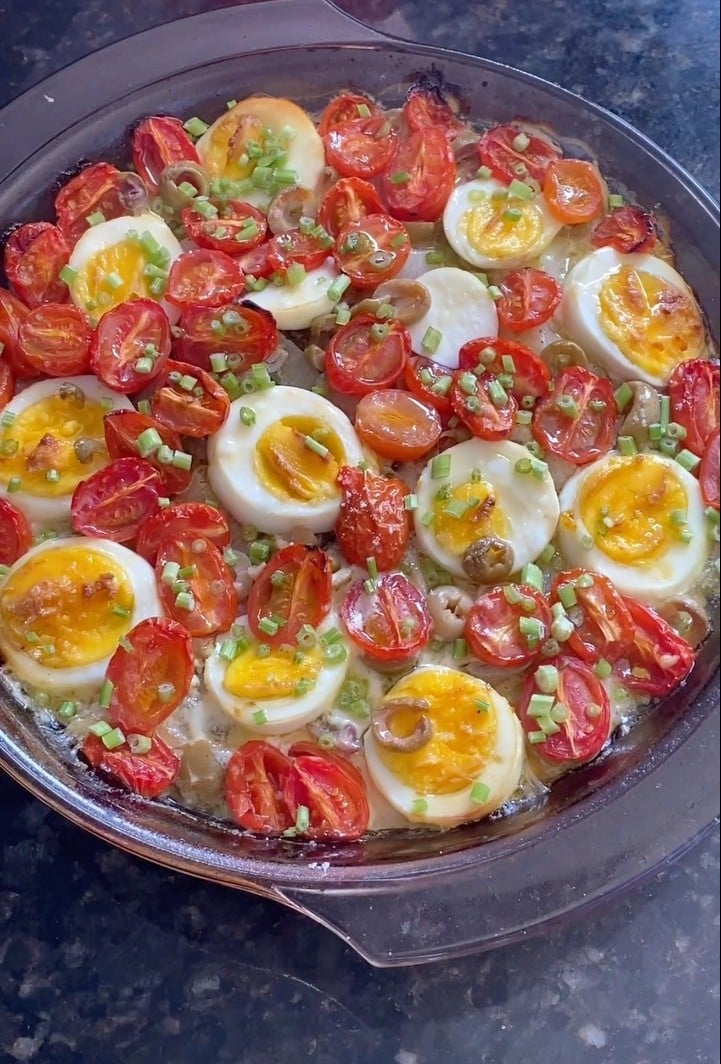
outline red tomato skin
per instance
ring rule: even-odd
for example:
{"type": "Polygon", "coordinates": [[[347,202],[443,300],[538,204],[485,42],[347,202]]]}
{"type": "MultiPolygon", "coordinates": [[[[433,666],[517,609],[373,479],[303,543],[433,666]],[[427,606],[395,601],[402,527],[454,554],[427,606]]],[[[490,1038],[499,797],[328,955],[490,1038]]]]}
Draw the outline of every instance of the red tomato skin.
{"type": "Polygon", "coordinates": [[[719,427],[720,415],[720,372],[719,363],[701,359],[694,359],[680,364],[674,369],[668,384],[673,419],[687,431],[682,446],[700,457],[708,440],[719,427]]]}
{"type": "Polygon", "coordinates": [[[18,339],[20,326],[29,313],[28,308],[14,295],[4,288],[0,288],[0,341],[3,345],[2,357],[9,365],[17,378],[26,379],[34,379],[38,374],[26,361],[19,347],[18,339]]]}
{"type": "Polygon", "coordinates": [[[78,484],[73,494],[71,504],[71,522],[73,530],[81,535],[112,539],[116,542],[123,543],[134,539],[143,522],[157,510],[161,489],[161,482],[157,472],[149,463],[139,458],[129,457],[115,460],[78,484]]]}
{"type": "Polygon", "coordinates": [[[408,127],[413,131],[423,131],[430,127],[441,129],[450,140],[463,129],[463,124],[439,91],[434,89],[421,86],[414,86],[409,92],[403,107],[403,113],[408,127]]]}
{"type": "Polygon", "coordinates": [[[365,109],[372,115],[378,114],[378,107],[370,98],[360,94],[344,92],[330,100],[322,112],[318,124],[318,132],[322,138],[332,129],[339,127],[362,116],[365,109]]]}
{"type": "Polygon", "coordinates": [[[634,639],[626,658],[620,659],[614,664],[614,674],[623,685],[633,691],[649,695],[654,698],[662,698],[680,685],[689,676],[695,661],[694,651],[686,641],[659,615],[651,608],[627,596],[622,596],[634,625],[634,639]]]}
{"type": "Polygon", "coordinates": [[[240,826],[252,832],[265,836],[277,835],[292,827],[295,818],[290,813],[284,795],[284,786],[291,764],[290,759],[276,747],[262,740],[251,740],[236,749],[230,759],[225,778],[225,799],[233,820],[240,826]]]}
{"type": "Polygon", "coordinates": [[[29,523],[23,512],[19,509],[5,497],[0,497],[0,564],[11,566],[30,549],[33,544],[33,538],[29,523]]]}
{"type": "Polygon", "coordinates": [[[206,438],[218,430],[227,419],[230,408],[230,401],[226,392],[208,373],[190,364],[169,360],[165,364],[162,378],[158,380],[151,400],[151,413],[158,421],[177,433],[194,438],[206,438]],[[197,382],[196,387],[203,390],[203,397],[196,397],[193,392],[188,392],[172,383],[170,374],[193,377],[197,382]]]}
{"type": "Polygon", "coordinates": [[[532,433],[535,439],[543,448],[575,465],[586,465],[609,451],[614,441],[616,414],[615,398],[612,385],[607,379],[598,377],[590,371],[578,366],[573,366],[563,371],[555,380],[554,390],[538,401],[533,414],[532,433]],[[560,395],[570,395],[578,402],[580,414],[578,418],[572,419],[559,412],[556,403],[560,395]],[[605,410],[598,413],[591,412],[588,403],[597,399],[605,402],[605,410]],[[584,418],[587,411],[589,416],[584,418]]]}
{"type": "Polygon", "coordinates": [[[172,264],[168,278],[165,294],[167,301],[183,309],[193,306],[200,306],[216,308],[237,298],[243,293],[245,286],[244,274],[237,260],[222,252],[200,248],[183,252],[172,264]]]}
{"type": "Polygon", "coordinates": [[[507,399],[501,407],[497,407],[490,398],[489,387],[495,378],[493,374],[486,373],[475,378],[476,389],[471,397],[461,386],[463,374],[459,371],[454,371],[453,382],[450,393],[451,402],[454,412],[472,434],[478,438],[491,441],[505,439],[509,437],[515,425],[515,416],[518,404],[512,394],[508,394],[507,399]],[[469,409],[468,403],[472,400],[481,404],[478,411],[469,409]]]}
{"type": "Polygon", "coordinates": [[[372,592],[367,591],[363,581],[359,581],[351,586],[341,606],[340,615],[344,625],[354,643],[368,657],[378,661],[401,663],[412,659],[429,640],[432,628],[432,620],[424,595],[400,572],[382,572],[375,582],[376,586],[372,592]],[[373,639],[374,631],[381,635],[387,634],[378,631],[378,624],[370,624],[379,608],[384,619],[388,621],[391,628],[392,645],[384,645],[373,639]],[[414,621],[414,629],[407,635],[401,631],[401,620],[410,619],[414,621]]]}
{"type": "Polygon", "coordinates": [[[180,769],[180,760],[170,748],[157,736],[153,736],[151,750],[146,754],[133,754],[126,745],[112,750],[107,750],[99,737],[89,733],[83,742],[81,751],[86,760],[101,774],[109,777],[114,782],[119,783],[132,792],[146,799],[152,799],[158,797],[168,789],[176,779],[180,769]]]}
{"type": "Polygon", "coordinates": [[[171,349],[170,324],[164,310],[154,299],[135,299],[126,301],[108,311],[101,319],[96,327],[90,346],[90,368],[102,382],[115,391],[125,394],[131,394],[141,390],[158,377],[163,370],[171,349]],[[147,343],[152,343],[158,353],[154,360],[150,373],[140,374],[135,369],[135,360],[143,356],[147,343]]]}
{"type": "Polygon", "coordinates": [[[699,470],[699,479],[703,498],[706,505],[718,511],[720,507],[719,465],[720,459],[720,434],[718,428],[707,442],[699,470]]]}
{"type": "Polygon", "coordinates": [[[411,352],[411,338],[406,328],[396,321],[386,325],[390,332],[380,341],[373,340],[372,328],[385,324],[372,315],[360,314],[335,332],[327,348],[325,364],[325,371],[331,388],[342,394],[362,396],[379,389],[391,387],[401,376],[411,352]],[[383,366],[383,371],[379,376],[372,376],[383,366]]]}
{"type": "Polygon", "coordinates": [[[360,178],[339,178],[326,192],[321,203],[317,220],[331,236],[335,237],[348,223],[360,221],[369,214],[382,213],[384,208],[379,195],[374,185],[360,178]]]}
{"type": "Polygon", "coordinates": [[[393,153],[397,136],[396,130],[391,127],[385,137],[381,138],[377,135],[386,125],[388,121],[383,115],[373,115],[369,118],[359,117],[329,130],[324,139],[327,162],[342,176],[369,179],[381,173],[388,164],[393,153]]]}
{"type": "Polygon", "coordinates": [[[514,606],[507,602],[502,585],[484,591],[474,603],[467,617],[464,634],[472,653],[481,661],[491,666],[506,668],[523,668],[538,659],[544,642],[549,636],[551,625],[551,615],[545,596],[534,588],[519,584],[518,591],[534,603],[533,612],[526,613],[518,606],[514,606]],[[544,625],[544,634],[532,648],[518,632],[518,622],[523,616],[536,618],[544,625]],[[493,632],[498,632],[497,639],[493,638],[493,632]]]}
{"type": "MultiPolygon", "coordinates": [[[[354,840],[361,837],[368,830],[370,812],[363,778],[353,764],[337,756],[328,756],[318,748],[316,753],[300,753],[292,759],[283,790],[286,805],[294,823],[300,806],[309,811],[309,825],[301,833],[305,838],[354,840]]],[[[305,749],[311,745],[303,743],[291,748],[291,753],[299,747],[305,749]]]]}
{"type": "Polygon", "coordinates": [[[44,303],[31,310],[19,327],[18,342],[22,356],[35,373],[55,377],[65,377],[86,374],[90,369],[90,348],[93,332],[83,314],[74,305],[65,303],[44,303]]]}
{"type": "MultiPolygon", "coordinates": [[[[137,439],[141,432],[151,428],[158,432],[164,444],[174,450],[182,450],[182,442],[179,435],[149,416],[134,410],[117,410],[107,414],[104,419],[104,432],[107,449],[113,459],[139,456],[137,439]]],[[[188,488],[192,478],[192,472],[159,462],[155,452],[143,459],[156,470],[160,479],[163,494],[170,496],[176,495],[188,488]]]]}
{"type": "Polygon", "coordinates": [[[173,342],[174,356],[179,361],[187,362],[206,370],[210,370],[210,356],[218,350],[220,341],[229,357],[229,366],[236,374],[241,373],[251,365],[268,359],[277,348],[279,341],[278,330],[273,316],[263,308],[243,304],[224,304],[217,309],[197,306],[186,308],[182,314],[179,325],[182,334],[173,342]],[[220,340],[217,334],[212,331],[211,324],[215,321],[222,323],[222,317],[228,310],[240,315],[243,321],[243,329],[226,328],[220,340]],[[238,359],[237,365],[231,364],[232,359],[238,359]]]}
{"type": "Polygon", "coordinates": [[[452,372],[429,359],[424,356],[412,355],[407,362],[404,372],[404,379],[407,389],[435,409],[443,417],[449,417],[453,412],[450,396],[450,385],[452,381],[452,372]],[[449,388],[442,392],[433,392],[433,385],[424,383],[419,374],[424,370],[431,374],[435,382],[447,378],[449,388]]]}
{"type": "Polygon", "coordinates": [[[652,215],[638,207],[626,206],[611,211],[595,228],[591,237],[591,245],[597,248],[610,246],[623,254],[651,252],[657,243],[657,235],[655,221],[652,215]]]}
{"type": "Polygon", "coordinates": [[[372,392],[361,398],[356,409],[355,428],[361,440],[377,454],[392,461],[415,461],[429,453],[437,444],[442,432],[442,423],[438,411],[430,404],[404,390],[396,389],[386,389],[372,392]],[[405,415],[412,425],[407,433],[394,427],[394,413],[397,418],[405,415]]]}
{"type": "Polygon", "coordinates": [[[298,230],[292,230],[288,232],[276,235],[270,240],[268,248],[268,258],[273,267],[273,271],[286,271],[294,263],[299,263],[307,270],[312,270],[321,266],[329,255],[329,249],[318,238],[308,234],[303,234],[298,230]]]}
{"type": "Polygon", "coordinates": [[[67,284],[59,278],[60,271],[67,264],[70,249],[61,231],[49,222],[33,222],[22,225],[11,233],[4,246],[4,269],[11,287],[19,299],[32,309],[46,302],[59,303],[67,302],[69,296],[67,284]]]}
{"type": "Polygon", "coordinates": [[[143,525],[139,531],[135,551],[152,564],[155,564],[159,548],[163,539],[186,533],[197,534],[222,549],[230,544],[231,534],[227,520],[220,510],[207,504],[196,502],[180,502],[172,505],[152,515],[143,525]]]}
{"type": "Polygon", "coordinates": [[[581,660],[593,664],[604,658],[612,664],[626,653],[633,641],[633,622],[623,597],[610,580],[601,574],[578,568],[559,573],[554,582],[551,592],[551,603],[559,602],[559,588],[570,583],[574,587],[578,608],[583,614],[583,619],[568,640],[568,648],[581,660]],[[588,587],[579,586],[578,579],[584,576],[593,577],[593,583],[588,587]]]}
{"type": "MultiPolygon", "coordinates": [[[[556,697],[569,711],[571,715],[568,722],[561,724],[561,732],[548,736],[545,741],[532,747],[539,757],[554,764],[563,763],[576,765],[591,761],[599,753],[609,736],[611,724],[611,710],[609,697],[602,683],[588,665],[570,656],[560,656],[547,662],[558,669],[559,681],[556,697]],[[584,711],[591,703],[601,708],[598,717],[589,718],[584,711]],[[571,727],[580,723],[584,730],[581,735],[572,733],[571,727]],[[572,683],[576,685],[574,701],[570,698],[572,683]]],[[[539,730],[537,719],[529,716],[527,712],[531,697],[537,690],[532,674],[525,684],[517,709],[522,724],[527,734],[539,730]]]]}
{"type": "Polygon", "coordinates": [[[537,398],[547,395],[551,381],[551,374],[543,360],[528,348],[515,341],[489,337],[470,340],[459,349],[459,368],[477,373],[485,373],[499,376],[505,373],[503,362],[504,355],[514,360],[513,385],[509,391],[519,402],[526,396],[537,398]],[[486,365],[480,358],[481,352],[488,349],[495,351],[495,358],[486,365]]]}
{"type": "Polygon", "coordinates": [[[406,487],[399,479],[383,477],[368,471],[346,466],[340,470],[337,480],[342,492],[341,506],[335,528],[338,544],[346,560],[351,564],[366,566],[369,558],[375,558],[379,571],[387,571],[396,568],[404,556],[411,535],[411,521],[409,512],[405,508],[406,487]]]}
{"type": "Polygon", "coordinates": [[[156,576],[161,602],[166,613],[181,624],[195,637],[203,637],[228,630],[236,617],[238,605],[238,597],[230,571],[216,545],[203,537],[190,532],[175,532],[161,541],[156,559],[156,576]],[[193,600],[193,608],[189,610],[176,604],[176,593],[162,579],[164,567],[168,561],[179,563],[182,568],[193,564],[196,572],[186,581],[193,600]]]}
{"type": "Polygon", "coordinates": [[[247,608],[248,627],[258,640],[275,648],[294,643],[304,623],[316,628],[328,613],[332,600],[332,566],[330,558],[324,551],[299,544],[289,544],[275,553],[253,584],[248,597],[247,608]],[[267,635],[260,626],[262,619],[271,615],[280,615],[286,622],[275,635],[267,635]],[[287,581],[282,591],[273,588],[272,577],[279,572],[283,573],[287,581]]]}
{"type": "Polygon", "coordinates": [[[232,199],[225,204],[214,203],[218,212],[218,218],[209,219],[189,206],[182,211],[183,225],[189,238],[199,247],[223,252],[232,256],[237,256],[248,252],[260,245],[266,239],[268,228],[265,215],[250,204],[232,199]],[[241,241],[236,239],[242,228],[234,222],[241,220],[254,220],[256,227],[255,235],[241,241]],[[224,228],[229,230],[228,236],[215,236],[215,230],[224,228]]]}
{"type": "Polygon", "coordinates": [[[374,289],[382,282],[390,279],[400,272],[410,253],[411,242],[406,229],[401,222],[384,213],[369,215],[357,222],[349,222],[337,235],[333,256],[339,269],[350,277],[354,286],[362,290],[374,289]],[[385,253],[388,257],[387,265],[381,268],[372,264],[371,259],[380,252],[385,253]],[[357,251],[352,246],[354,242],[360,242],[365,250],[357,251]]]}
{"type": "Polygon", "coordinates": [[[428,126],[398,141],[394,153],[380,179],[382,193],[390,213],[396,218],[403,221],[438,221],[454,188],[456,177],[456,162],[445,132],[437,126],[428,126]],[[409,181],[395,184],[393,177],[399,173],[409,174],[409,181]]]}
{"type": "Polygon", "coordinates": [[[87,217],[95,213],[102,213],[105,219],[109,220],[129,213],[130,207],[123,191],[128,182],[126,176],[115,167],[105,162],[100,162],[84,168],[64,185],[56,195],[55,206],[58,226],[70,246],[74,245],[82,234],[90,227],[87,217]]]}
{"type": "Polygon", "coordinates": [[[194,672],[194,656],[192,640],[186,629],[169,618],[152,617],[142,621],[126,634],[124,643],[119,645],[111,658],[105,676],[114,685],[107,713],[112,724],[121,728],[125,734],[151,734],[182,702],[188,694],[194,672]],[[174,694],[165,701],[156,695],[149,705],[143,705],[149,689],[172,679],[174,694]],[[124,644],[130,644],[132,650],[127,650],[124,644]]]}
{"type": "Polygon", "coordinates": [[[13,371],[9,361],[0,356],[0,412],[12,398],[15,392],[15,380],[13,371]]]}
{"type": "Polygon", "coordinates": [[[135,128],[132,138],[132,152],[134,168],[152,192],[157,190],[161,173],[166,167],[174,163],[187,161],[199,164],[200,160],[196,148],[177,117],[166,116],[151,116],[142,120],[135,128]]]}
{"type": "Polygon", "coordinates": [[[522,153],[513,147],[513,142],[517,136],[523,132],[520,128],[510,125],[502,125],[491,128],[482,135],[479,141],[478,148],[481,163],[489,168],[495,178],[507,184],[513,180],[529,176],[542,183],[549,163],[561,157],[560,149],[540,137],[530,136],[528,145],[522,153]],[[517,169],[521,166],[525,167],[525,171],[517,169]]]}
{"type": "Polygon", "coordinates": [[[499,284],[503,297],[495,303],[499,320],[506,329],[513,332],[521,332],[538,326],[550,320],[561,301],[563,292],[555,278],[541,270],[530,267],[525,267],[506,275],[499,284]]]}

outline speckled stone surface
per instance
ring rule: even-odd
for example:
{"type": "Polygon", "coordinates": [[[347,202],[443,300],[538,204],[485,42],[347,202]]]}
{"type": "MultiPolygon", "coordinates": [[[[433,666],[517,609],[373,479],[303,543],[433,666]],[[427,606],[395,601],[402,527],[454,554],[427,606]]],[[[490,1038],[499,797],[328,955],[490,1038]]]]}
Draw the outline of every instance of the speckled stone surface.
{"type": "MultiPolygon", "coordinates": [[[[453,1064],[513,1064],[525,1060],[557,1064],[715,1064],[719,1059],[719,839],[717,827],[672,867],[589,918],[498,952],[434,966],[383,972],[370,969],[330,933],[277,906],[152,867],[82,834],[2,777],[0,786],[0,1061],[83,1062],[270,1064],[311,1058],[318,1064],[430,1064],[441,1057],[453,1064]]],[[[716,197],[719,189],[718,10],[709,0],[625,0],[613,5],[597,0],[550,0],[532,7],[504,0],[482,4],[451,0],[343,0],[342,5],[389,32],[498,59],[552,79],[623,115],[677,158],[716,197]]],[[[229,4],[186,0],[107,4],[104,0],[0,0],[0,105],[74,58],[167,19],[229,4]]]]}

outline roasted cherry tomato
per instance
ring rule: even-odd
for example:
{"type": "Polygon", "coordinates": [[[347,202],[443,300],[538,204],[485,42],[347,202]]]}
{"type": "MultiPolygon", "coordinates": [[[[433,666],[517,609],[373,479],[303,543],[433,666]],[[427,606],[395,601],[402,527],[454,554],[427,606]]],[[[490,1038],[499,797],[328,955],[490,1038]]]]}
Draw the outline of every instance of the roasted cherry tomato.
{"type": "Polygon", "coordinates": [[[276,747],[262,740],[252,740],[245,743],[234,751],[229,761],[225,781],[225,799],[233,820],[240,826],[250,831],[268,836],[280,834],[293,826],[295,817],[290,814],[284,794],[284,786],[291,764],[290,759],[276,747]]]}
{"type": "Polygon", "coordinates": [[[23,512],[7,499],[0,496],[0,564],[9,566],[14,564],[33,545],[33,538],[29,523],[23,512]]]}
{"type": "Polygon", "coordinates": [[[506,329],[515,332],[521,332],[543,324],[549,320],[560,303],[562,296],[562,288],[553,277],[541,270],[531,267],[525,267],[505,275],[499,285],[502,295],[496,304],[499,320],[506,329]]]}
{"type": "Polygon", "coordinates": [[[333,254],[339,269],[348,275],[356,287],[362,289],[374,289],[382,282],[395,276],[402,268],[409,256],[411,244],[407,231],[401,223],[385,214],[374,214],[347,225],[338,234],[333,254]]]}
{"type": "Polygon", "coordinates": [[[237,260],[246,277],[265,278],[271,277],[276,269],[270,256],[271,246],[271,241],[267,240],[254,248],[240,255],[237,260]]]}
{"type": "Polygon", "coordinates": [[[442,430],[440,415],[434,407],[405,391],[397,389],[385,389],[372,392],[361,398],[356,409],[355,424],[356,432],[364,443],[379,455],[392,461],[414,461],[430,452],[439,440],[442,430]]]}
{"type": "Polygon", "coordinates": [[[162,375],[158,380],[151,399],[151,412],[156,419],[177,433],[195,438],[206,438],[218,430],[226,420],[230,409],[230,401],[225,390],[204,370],[187,363],[168,360],[162,375]]]}
{"type": "Polygon", "coordinates": [[[90,348],[90,364],[92,371],[102,382],[115,391],[127,394],[137,392],[144,388],[162,372],[171,349],[171,336],[168,318],[161,306],[153,299],[132,299],[122,303],[105,313],[96,327],[90,348]]]}
{"type": "Polygon", "coordinates": [[[4,268],[9,282],[16,295],[29,307],[33,308],[45,303],[62,303],[68,300],[68,287],[59,275],[68,260],[70,249],[62,232],[49,222],[33,222],[22,225],[11,233],[4,246],[4,268]]]}
{"type": "Polygon", "coordinates": [[[591,244],[597,248],[609,246],[622,253],[639,253],[652,251],[657,241],[657,235],[655,221],[652,215],[638,207],[626,206],[613,210],[596,226],[591,237],[591,244]]]}
{"type": "Polygon", "coordinates": [[[71,509],[71,523],[74,531],[82,535],[106,538],[122,543],[134,539],[141,525],[157,510],[162,486],[157,471],[147,462],[139,458],[127,457],[115,460],[78,484],[72,496],[71,509]]]}
{"type": "Polygon", "coordinates": [[[580,569],[559,573],[555,580],[551,598],[552,602],[562,602],[564,598],[573,604],[568,608],[576,629],[568,641],[568,649],[586,662],[595,663],[603,658],[612,663],[625,654],[633,638],[633,622],[622,597],[610,580],[601,574],[580,569]]]}
{"type": "Polygon", "coordinates": [[[36,373],[54,377],[66,377],[88,373],[90,366],[90,345],[93,334],[83,314],[72,304],[45,303],[31,310],[20,326],[18,337],[18,343],[23,357],[36,373]]]}
{"type": "Polygon", "coordinates": [[[326,106],[321,115],[318,125],[318,131],[322,138],[331,130],[360,118],[373,116],[378,113],[378,107],[371,99],[363,95],[348,92],[344,92],[333,98],[326,106]]]}
{"type": "Polygon", "coordinates": [[[431,127],[441,129],[450,140],[463,129],[463,124],[439,90],[416,85],[409,92],[403,107],[403,113],[408,127],[413,131],[421,132],[431,127]]]}
{"type": "Polygon", "coordinates": [[[342,394],[365,395],[376,389],[385,388],[395,383],[402,374],[411,352],[411,340],[408,331],[397,321],[385,322],[370,315],[359,315],[334,333],[326,352],[325,369],[330,386],[342,394]]]}
{"type": "Polygon", "coordinates": [[[615,433],[616,411],[614,392],[610,382],[579,366],[574,366],[565,370],[555,379],[553,391],[539,401],[533,415],[532,428],[533,436],[543,448],[575,465],[585,465],[606,453],[612,445],[615,433]]]}
{"type": "Polygon", "coordinates": [[[412,355],[407,362],[404,373],[404,380],[407,388],[416,396],[437,410],[442,417],[450,416],[453,411],[450,396],[450,392],[453,382],[452,373],[443,366],[423,356],[412,355]]]}
{"type": "Polygon", "coordinates": [[[185,490],[189,487],[192,477],[191,471],[172,465],[172,461],[161,461],[161,457],[167,456],[168,452],[183,451],[182,442],[179,435],[150,416],[134,410],[121,409],[107,414],[104,419],[104,432],[107,449],[112,458],[136,457],[140,455],[141,445],[137,442],[142,433],[151,428],[160,437],[161,445],[147,453],[144,458],[157,472],[160,478],[163,495],[174,496],[185,490]],[[159,447],[165,447],[168,451],[161,451],[159,447]]]}
{"type": "Polygon", "coordinates": [[[476,600],[467,616],[464,635],[472,652],[480,661],[492,666],[504,668],[520,668],[530,664],[538,658],[545,640],[550,636],[551,614],[544,595],[533,587],[522,585],[507,585],[493,588],[483,593],[476,600]]]}
{"type": "Polygon", "coordinates": [[[561,157],[561,151],[557,146],[538,136],[529,136],[516,126],[510,125],[502,125],[491,128],[481,136],[478,147],[481,163],[490,169],[494,177],[507,184],[516,179],[532,178],[542,183],[549,164],[561,157]]]}
{"type": "Polygon", "coordinates": [[[382,213],[384,209],[378,193],[374,185],[360,178],[351,177],[338,179],[326,192],[321,203],[317,220],[331,236],[336,237],[343,228],[350,223],[360,221],[368,215],[382,213]]]}
{"type": "Polygon", "coordinates": [[[18,339],[20,326],[28,314],[28,309],[19,299],[6,289],[0,288],[0,344],[2,344],[2,357],[10,365],[17,377],[22,378],[32,378],[38,375],[23,357],[18,344],[18,339]]]}
{"type": "Polygon", "coordinates": [[[152,192],[157,189],[162,171],[171,164],[186,161],[198,164],[200,161],[195,147],[179,119],[171,116],[152,116],[144,119],[135,128],[132,138],[132,152],[134,168],[152,192]]]}
{"type": "Polygon", "coordinates": [[[359,581],[352,585],[340,609],[341,618],[352,640],[365,655],[374,660],[388,662],[404,662],[415,656],[428,642],[432,628],[432,619],[424,596],[406,576],[397,572],[386,572],[379,575],[372,588],[366,586],[367,582],[359,581]]]}
{"type": "Polygon", "coordinates": [[[551,379],[550,371],[542,359],[526,347],[516,342],[492,337],[471,340],[462,346],[459,352],[459,365],[461,370],[469,370],[479,376],[488,373],[504,381],[505,376],[512,380],[506,388],[517,400],[522,401],[527,397],[534,399],[547,395],[551,379]]]}
{"type": "Polygon", "coordinates": [[[299,544],[290,544],[274,554],[252,586],[248,599],[247,612],[249,627],[256,638],[274,648],[288,644],[293,645],[303,625],[317,627],[329,612],[332,599],[332,568],[330,559],[324,551],[299,544]],[[281,624],[276,634],[271,636],[261,628],[261,622],[267,617],[281,624]]]}
{"type": "Polygon", "coordinates": [[[603,211],[607,196],[606,185],[597,167],[591,163],[580,159],[562,158],[551,162],[547,167],[543,183],[543,195],[549,211],[557,221],[570,225],[587,223],[598,217],[603,211]]]}
{"type": "Polygon", "coordinates": [[[93,734],[87,734],[81,749],[82,754],[92,767],[134,793],[148,799],[158,797],[168,789],[177,777],[180,767],[180,758],[157,736],[152,736],[150,750],[146,753],[135,755],[127,744],[108,751],[101,739],[93,734]]]}
{"type": "Polygon", "coordinates": [[[614,673],[627,688],[658,698],[669,693],[687,678],[693,667],[695,658],[693,649],[671,626],[652,609],[625,595],[624,602],[630,614],[634,627],[632,641],[626,656],[615,663],[614,673]]]}
{"type": "Polygon", "coordinates": [[[397,134],[390,120],[381,113],[367,117],[356,118],[330,129],[323,137],[327,161],[341,176],[352,177],[371,178],[382,172],[387,166],[394,151],[397,134]]]}
{"type": "Polygon", "coordinates": [[[15,381],[13,371],[9,361],[5,358],[1,357],[2,353],[0,351],[0,411],[8,403],[13,396],[15,391],[15,381]]]}
{"type": "Polygon", "coordinates": [[[184,252],[172,263],[164,297],[170,302],[182,308],[193,306],[218,307],[235,299],[242,294],[245,286],[244,273],[236,260],[222,252],[201,248],[184,252]]]}
{"type": "Polygon", "coordinates": [[[242,372],[252,364],[266,360],[276,349],[280,340],[274,317],[264,309],[247,305],[228,304],[218,308],[194,307],[185,309],[180,320],[180,335],[174,342],[175,355],[178,360],[188,362],[206,370],[210,370],[210,357],[221,349],[226,355],[226,361],[229,369],[236,373],[242,372]]]}
{"type": "Polygon", "coordinates": [[[183,626],[167,618],[153,617],[142,621],[128,632],[112,656],[106,671],[106,677],[113,685],[108,712],[111,723],[121,728],[126,735],[131,733],[150,734],[178,707],[188,694],[193,676],[194,657],[192,639],[183,626]]]}
{"type": "Polygon", "coordinates": [[[719,467],[720,457],[719,430],[717,429],[707,442],[699,470],[699,480],[704,501],[706,505],[718,510],[720,506],[719,467]]]}
{"type": "MultiPolygon", "coordinates": [[[[562,656],[547,662],[558,669],[558,685],[554,696],[557,707],[556,715],[563,717],[563,710],[568,714],[557,722],[549,713],[548,719],[559,729],[546,735],[542,741],[532,744],[533,750],[543,759],[551,762],[580,764],[591,760],[599,753],[609,736],[611,723],[610,702],[604,686],[588,665],[572,657],[562,656]]],[[[545,719],[530,715],[529,711],[532,695],[540,693],[532,675],[527,682],[518,704],[518,712],[525,731],[531,740],[543,736],[545,719]]]]}
{"type": "Polygon", "coordinates": [[[458,370],[453,372],[453,381],[450,393],[451,404],[456,414],[474,436],[486,440],[498,440],[508,438],[515,425],[515,416],[518,405],[513,395],[504,388],[493,374],[487,373],[477,376],[470,371],[458,370]]]}
{"type": "Polygon", "coordinates": [[[215,507],[208,504],[196,502],[180,502],[157,512],[143,525],[139,532],[135,550],[151,564],[155,563],[160,544],[165,538],[171,538],[177,534],[198,536],[213,543],[217,547],[222,548],[228,546],[231,540],[231,532],[225,516],[215,507]]]}
{"type": "Polygon", "coordinates": [[[300,264],[307,270],[311,270],[321,266],[331,251],[326,243],[310,233],[305,234],[296,229],[274,236],[269,243],[268,256],[274,271],[285,271],[294,263],[300,264]]]}
{"type": "Polygon", "coordinates": [[[719,427],[719,396],[720,378],[719,363],[702,359],[694,359],[677,365],[668,384],[671,404],[672,419],[686,430],[683,446],[699,456],[703,454],[706,442],[719,427]]]}
{"type": "Polygon", "coordinates": [[[359,771],[346,759],[338,755],[329,754],[309,743],[300,743],[290,748],[291,764],[284,783],[283,791],[285,802],[298,834],[306,838],[319,839],[357,839],[368,830],[370,811],[364,781],[359,771]]]}
{"type": "Polygon", "coordinates": [[[398,479],[347,466],[342,468],[338,476],[338,483],[343,494],[335,531],[339,546],[348,563],[365,566],[374,558],[378,570],[391,570],[400,563],[409,540],[411,528],[410,515],[405,506],[406,486],[398,479]]]}
{"type": "Polygon", "coordinates": [[[88,217],[101,213],[106,221],[129,214],[137,203],[138,195],[144,196],[141,180],[136,175],[124,173],[108,163],[100,162],[85,168],[62,187],[56,196],[55,205],[58,226],[70,246],[74,245],[85,230],[91,226],[88,217]]]}
{"type": "Polygon", "coordinates": [[[174,531],[161,541],[156,558],[156,572],[160,596],[165,612],[180,623],[195,637],[202,637],[228,630],[235,619],[238,602],[232,575],[218,547],[209,540],[189,530],[181,532],[174,531]],[[177,564],[184,575],[171,584],[162,578],[169,563],[173,566],[177,564]]]}
{"type": "Polygon", "coordinates": [[[399,139],[392,157],[383,172],[381,179],[382,194],[390,212],[394,217],[406,221],[437,221],[441,216],[455,184],[456,174],[455,158],[445,132],[437,126],[426,126],[421,130],[399,139]]]}
{"type": "Polygon", "coordinates": [[[200,247],[223,252],[229,255],[239,255],[255,248],[262,243],[267,234],[267,221],[265,215],[251,204],[238,200],[229,200],[225,202],[211,201],[217,212],[216,216],[209,218],[204,214],[190,206],[182,210],[182,222],[189,238],[200,247]]]}

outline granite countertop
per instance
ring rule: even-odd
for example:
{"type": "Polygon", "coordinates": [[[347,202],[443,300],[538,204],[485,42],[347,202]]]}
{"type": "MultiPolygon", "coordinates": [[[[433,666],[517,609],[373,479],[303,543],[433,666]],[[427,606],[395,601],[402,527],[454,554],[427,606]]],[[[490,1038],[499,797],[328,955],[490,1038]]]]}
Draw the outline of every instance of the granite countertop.
{"type": "MultiPolygon", "coordinates": [[[[717,828],[662,873],[586,919],[492,954],[415,969],[373,971],[332,934],[275,905],[150,866],[85,835],[0,776],[0,922],[0,1060],[61,1064],[88,1061],[259,1064],[309,1058],[320,1064],[345,1060],[362,1064],[428,1064],[442,1056],[456,1064],[597,1061],[601,1064],[709,1064],[718,1061],[719,836],[717,828]]],[[[345,0],[340,4],[391,33],[495,58],[543,75],[621,114],[675,156],[717,199],[719,193],[718,10],[711,0],[618,0],[549,0],[532,8],[502,0],[485,4],[453,0],[345,0]]],[[[227,3],[187,0],[105,3],[98,0],[0,0],[3,41],[0,105],[71,60],[148,26],[227,3]]]]}

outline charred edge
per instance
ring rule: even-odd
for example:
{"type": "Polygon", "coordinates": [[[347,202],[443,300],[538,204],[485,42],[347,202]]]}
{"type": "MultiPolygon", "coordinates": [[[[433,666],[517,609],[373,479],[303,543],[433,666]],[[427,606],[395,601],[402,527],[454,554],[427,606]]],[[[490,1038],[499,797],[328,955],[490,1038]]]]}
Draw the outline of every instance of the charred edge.
{"type": "Polygon", "coordinates": [[[433,64],[430,68],[410,74],[411,82],[405,98],[410,98],[413,93],[420,91],[431,94],[440,102],[449,106],[454,113],[461,117],[468,115],[471,109],[471,102],[463,93],[461,87],[448,81],[442,71],[433,64]]]}
{"type": "Polygon", "coordinates": [[[82,171],[95,164],[90,158],[83,157],[72,166],[58,173],[51,184],[50,189],[53,199],[68,182],[79,175],[82,171]]]}

